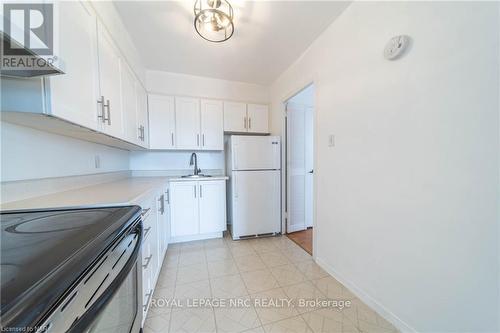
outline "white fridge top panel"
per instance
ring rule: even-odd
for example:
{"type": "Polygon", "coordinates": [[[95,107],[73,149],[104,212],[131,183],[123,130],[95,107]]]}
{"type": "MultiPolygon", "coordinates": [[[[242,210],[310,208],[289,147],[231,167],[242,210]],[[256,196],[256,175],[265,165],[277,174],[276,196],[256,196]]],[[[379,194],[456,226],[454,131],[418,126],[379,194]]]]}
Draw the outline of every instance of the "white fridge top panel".
{"type": "Polygon", "coordinates": [[[277,136],[231,136],[229,144],[230,145],[229,156],[231,166],[231,170],[235,171],[248,170],[279,170],[280,168],[281,153],[280,138],[277,136]]]}

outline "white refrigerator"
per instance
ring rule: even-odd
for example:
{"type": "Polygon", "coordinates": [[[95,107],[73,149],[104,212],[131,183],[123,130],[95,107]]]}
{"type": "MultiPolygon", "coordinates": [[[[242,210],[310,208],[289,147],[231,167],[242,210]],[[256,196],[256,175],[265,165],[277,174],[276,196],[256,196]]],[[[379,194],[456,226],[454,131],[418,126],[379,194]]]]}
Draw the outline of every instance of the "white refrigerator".
{"type": "Polygon", "coordinates": [[[263,236],[273,235],[281,232],[281,163],[280,138],[276,136],[252,136],[232,135],[227,142],[226,166],[229,176],[228,197],[228,214],[231,232],[234,240],[263,236]]]}

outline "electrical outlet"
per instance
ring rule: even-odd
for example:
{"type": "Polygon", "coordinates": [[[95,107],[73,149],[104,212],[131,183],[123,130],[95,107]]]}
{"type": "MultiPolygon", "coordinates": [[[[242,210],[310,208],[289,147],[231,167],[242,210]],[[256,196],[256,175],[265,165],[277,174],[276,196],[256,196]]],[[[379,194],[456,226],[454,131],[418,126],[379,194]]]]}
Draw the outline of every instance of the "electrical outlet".
{"type": "Polygon", "coordinates": [[[334,147],[335,145],[335,136],[332,134],[330,134],[328,140],[328,146],[330,147],[334,147]]]}
{"type": "Polygon", "coordinates": [[[101,167],[101,162],[100,157],[99,155],[95,155],[95,167],[96,169],[100,169],[101,167]]]}

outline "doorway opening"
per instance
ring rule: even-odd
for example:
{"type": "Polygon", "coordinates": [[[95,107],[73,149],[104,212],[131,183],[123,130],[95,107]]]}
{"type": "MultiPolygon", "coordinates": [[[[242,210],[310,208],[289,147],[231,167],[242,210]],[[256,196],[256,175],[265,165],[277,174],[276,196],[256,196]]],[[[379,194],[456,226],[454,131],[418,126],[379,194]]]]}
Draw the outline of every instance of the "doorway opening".
{"type": "Polygon", "coordinates": [[[313,226],[314,222],[313,205],[314,181],[313,183],[314,171],[314,96],[315,95],[314,84],[311,84],[286,101],[286,176],[286,233],[288,237],[312,255],[313,243],[313,226]]]}

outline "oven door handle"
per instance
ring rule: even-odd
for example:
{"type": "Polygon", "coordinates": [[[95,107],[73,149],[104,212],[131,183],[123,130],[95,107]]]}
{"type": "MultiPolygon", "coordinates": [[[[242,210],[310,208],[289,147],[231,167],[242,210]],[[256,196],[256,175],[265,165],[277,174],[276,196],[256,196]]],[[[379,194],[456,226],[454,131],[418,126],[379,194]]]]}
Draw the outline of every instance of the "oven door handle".
{"type": "Polygon", "coordinates": [[[136,233],[138,237],[134,250],[123,268],[113,281],[103,293],[91,306],[70,328],[66,333],[74,333],[86,331],[98,316],[101,310],[105,308],[110,301],[121,286],[121,285],[136,264],[139,255],[143,237],[143,233],[142,220],[135,227],[134,231],[131,233],[136,233]]]}

